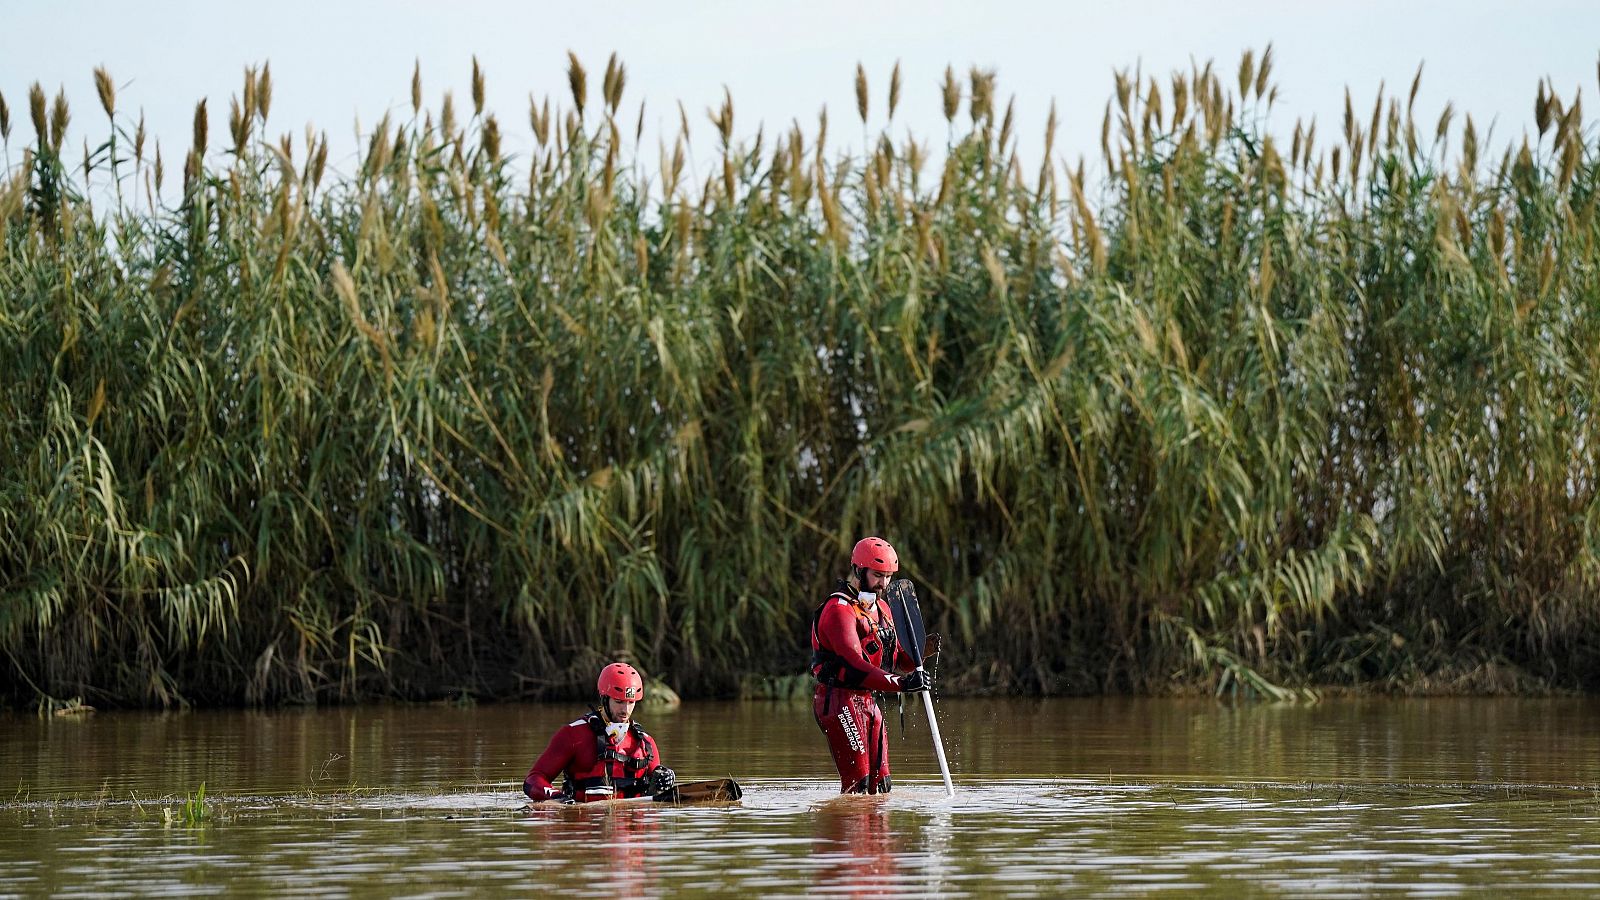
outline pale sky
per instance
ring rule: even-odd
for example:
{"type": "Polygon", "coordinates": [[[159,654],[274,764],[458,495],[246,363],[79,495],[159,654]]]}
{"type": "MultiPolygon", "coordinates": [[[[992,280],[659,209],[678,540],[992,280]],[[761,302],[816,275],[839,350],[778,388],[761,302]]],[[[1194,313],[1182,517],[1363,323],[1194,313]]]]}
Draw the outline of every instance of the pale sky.
{"type": "Polygon", "coordinates": [[[95,65],[106,65],[118,85],[118,108],[136,118],[141,107],[172,158],[187,148],[194,103],[209,97],[213,150],[225,141],[227,100],[240,90],[243,67],[270,60],[275,84],[270,133],[293,132],[298,150],[308,121],[331,135],[338,168],[350,166],[357,119],[365,131],[387,111],[407,119],[413,63],[421,60],[426,103],[436,111],[444,90],[452,90],[463,119],[469,111],[471,59],[476,54],[487,75],[488,107],[500,120],[511,153],[532,143],[527,114],[529,93],[568,105],[566,51],[575,50],[590,71],[590,104],[598,105],[600,73],[613,50],[628,67],[621,120],[633,123],[641,98],[648,101],[642,161],[656,159],[656,134],[676,131],[679,100],[689,110],[698,156],[708,157],[717,144],[704,110],[720,103],[724,84],[734,95],[737,134],[750,137],[760,121],[772,132],[797,119],[814,135],[817,110],[830,108],[830,147],[861,146],[852,81],[859,60],[872,83],[872,130],[882,127],[890,70],[900,60],[905,87],[892,134],[912,131],[938,152],[946,136],[937,88],[947,64],[963,75],[973,64],[998,71],[1000,103],[1015,93],[1024,161],[1033,167],[1051,98],[1059,105],[1058,156],[1097,158],[1101,117],[1116,69],[1138,67],[1161,78],[1210,58],[1231,77],[1243,50],[1272,44],[1280,96],[1271,128],[1287,136],[1297,116],[1317,115],[1324,148],[1338,131],[1346,84],[1361,112],[1369,113],[1379,82],[1403,96],[1420,62],[1426,65],[1416,110],[1427,134],[1446,99],[1484,125],[1495,119],[1494,150],[1531,128],[1537,83],[1548,76],[1567,101],[1580,86],[1596,111],[1600,2],[1403,2],[1188,2],[1054,3],[1014,0],[891,2],[815,0],[802,4],[755,0],[688,3],[382,2],[355,0],[231,4],[157,0],[127,4],[78,0],[0,0],[0,89],[12,110],[11,162],[33,135],[27,112],[27,88],[37,79],[51,95],[64,86],[72,106],[71,146],[106,134],[91,75],[95,65]]]}

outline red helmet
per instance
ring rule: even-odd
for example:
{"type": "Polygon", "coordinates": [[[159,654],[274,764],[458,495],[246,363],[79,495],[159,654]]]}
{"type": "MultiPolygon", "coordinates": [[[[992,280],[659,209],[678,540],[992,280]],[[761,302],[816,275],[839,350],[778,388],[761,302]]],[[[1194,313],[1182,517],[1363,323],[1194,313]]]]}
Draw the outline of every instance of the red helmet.
{"type": "Polygon", "coordinates": [[[635,668],[625,663],[617,662],[603,668],[598,679],[598,690],[601,696],[627,702],[640,701],[644,692],[642,677],[635,668]]]}
{"type": "Polygon", "coordinates": [[[887,574],[896,572],[899,568],[897,553],[889,543],[879,537],[868,537],[861,540],[855,545],[851,555],[851,565],[887,574]]]}

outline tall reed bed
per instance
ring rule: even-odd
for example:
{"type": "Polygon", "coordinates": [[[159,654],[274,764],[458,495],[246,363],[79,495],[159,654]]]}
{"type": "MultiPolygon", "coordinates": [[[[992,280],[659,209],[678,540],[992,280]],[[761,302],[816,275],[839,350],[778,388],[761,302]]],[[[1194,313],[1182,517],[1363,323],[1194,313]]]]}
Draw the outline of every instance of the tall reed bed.
{"type": "MultiPolygon", "coordinates": [[[[602,660],[624,656],[689,693],[730,692],[744,675],[802,672],[808,614],[842,570],[850,541],[871,531],[894,541],[946,642],[946,689],[1069,692],[1235,689],[1281,697],[1306,684],[1468,690],[1595,685],[1600,637],[1600,508],[1595,501],[1600,290],[1596,144],[1577,99],[1540,84],[1528,138],[1495,148],[1466,114],[1414,121],[1417,89],[1346,108],[1342,124],[1275,121],[1270,51],[1225,73],[1209,64],[1162,78],[1119,75],[1101,136],[1103,181],[1059,163],[1051,113],[1039,167],[1017,157],[1019,125],[989,72],[946,73],[947,153],[879,133],[855,156],[829,149],[827,121],[736,141],[732,98],[643,163],[623,66],[613,58],[596,88],[574,57],[568,96],[531,101],[532,154],[507,157],[475,64],[470,101],[425,106],[418,72],[409,117],[380,121],[351,172],[330,172],[326,137],[273,134],[269,69],[251,70],[225,116],[200,103],[188,149],[157,146],[97,71],[102,120],[75,141],[67,99],[30,91],[31,134],[0,101],[9,170],[0,185],[0,629],[9,697],[131,703],[316,701],[387,695],[547,696],[582,692],[602,660]],[[685,165],[693,131],[704,180],[685,165]]],[[[861,121],[879,96],[857,70],[861,121]]],[[[886,92],[891,120],[902,92],[897,69],[886,92]]]]}

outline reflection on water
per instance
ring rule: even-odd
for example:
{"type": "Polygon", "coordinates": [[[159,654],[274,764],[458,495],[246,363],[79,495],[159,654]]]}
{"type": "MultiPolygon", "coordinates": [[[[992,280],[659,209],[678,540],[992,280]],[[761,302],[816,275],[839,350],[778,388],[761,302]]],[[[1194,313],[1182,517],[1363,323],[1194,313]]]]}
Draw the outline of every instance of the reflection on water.
{"type": "Polygon", "coordinates": [[[211,893],[220,886],[287,893],[400,892],[443,896],[556,889],[640,896],[710,892],[837,896],[1139,894],[1158,887],[1354,896],[1395,889],[1446,894],[1492,889],[1600,889],[1600,716],[1579,700],[1333,701],[1310,707],[1222,706],[1190,700],[941,701],[940,712],[958,793],[945,798],[920,715],[908,715],[904,734],[891,710],[896,791],[884,798],[838,798],[824,743],[805,706],[767,703],[697,704],[644,718],[670,764],[686,779],[735,775],[748,789],[740,804],[676,808],[651,804],[524,808],[516,786],[550,734],[574,713],[561,706],[385,707],[275,713],[105,714],[83,720],[0,719],[0,770],[11,780],[0,806],[0,893],[211,893]],[[205,824],[191,828],[164,816],[203,781],[209,796],[205,824]]]}

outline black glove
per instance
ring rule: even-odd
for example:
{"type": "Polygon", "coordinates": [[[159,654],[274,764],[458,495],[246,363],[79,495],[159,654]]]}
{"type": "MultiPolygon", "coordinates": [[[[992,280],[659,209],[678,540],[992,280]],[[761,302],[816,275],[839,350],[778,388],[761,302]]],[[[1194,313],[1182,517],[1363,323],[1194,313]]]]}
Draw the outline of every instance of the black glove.
{"type": "Polygon", "coordinates": [[[664,766],[659,766],[651,773],[652,793],[657,794],[672,789],[676,784],[676,777],[673,770],[664,766]]]}
{"type": "Polygon", "coordinates": [[[917,693],[929,691],[933,684],[933,676],[928,671],[920,669],[899,677],[899,686],[902,693],[917,693]]]}

